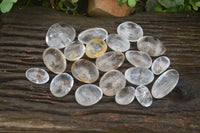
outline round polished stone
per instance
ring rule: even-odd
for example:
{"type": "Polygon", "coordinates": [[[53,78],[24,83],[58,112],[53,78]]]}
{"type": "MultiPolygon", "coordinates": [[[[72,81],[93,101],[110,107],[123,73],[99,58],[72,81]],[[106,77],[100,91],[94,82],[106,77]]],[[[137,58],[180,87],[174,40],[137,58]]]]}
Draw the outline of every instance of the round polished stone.
{"type": "Polygon", "coordinates": [[[156,59],[154,61],[151,68],[152,72],[156,75],[158,75],[162,73],[166,70],[167,70],[167,69],[170,65],[170,59],[169,58],[165,56],[160,56],[162,57],[159,57],[156,59]]]}

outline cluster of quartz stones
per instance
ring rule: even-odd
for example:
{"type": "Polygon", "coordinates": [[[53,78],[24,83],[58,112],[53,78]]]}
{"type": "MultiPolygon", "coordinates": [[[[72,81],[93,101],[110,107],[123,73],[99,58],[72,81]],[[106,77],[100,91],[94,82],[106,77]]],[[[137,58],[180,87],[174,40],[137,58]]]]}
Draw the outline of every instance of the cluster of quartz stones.
{"type": "MultiPolygon", "coordinates": [[[[117,34],[109,34],[104,28],[92,28],[81,32],[78,36],[78,41],[74,41],[76,34],[75,30],[71,25],[57,23],[51,26],[48,31],[46,37],[46,42],[49,47],[43,52],[43,59],[44,63],[49,70],[57,75],[52,80],[50,84],[50,92],[56,97],[62,97],[68,94],[74,85],[74,78],[86,84],[82,85],[76,89],[75,96],[76,101],[81,105],[85,106],[89,106],[93,105],[102,99],[103,95],[110,96],[115,96],[116,103],[123,105],[131,104],[135,97],[140,104],[145,107],[149,107],[152,103],[153,99],[152,96],[157,99],[163,98],[167,95],[174,89],[178,82],[179,78],[178,72],[174,69],[167,70],[170,65],[170,61],[168,57],[162,55],[167,51],[165,47],[159,39],[151,36],[143,36],[143,31],[140,25],[133,22],[124,22],[119,25],[117,29],[117,34]],[[126,70],[124,74],[117,70],[124,62],[125,58],[133,66],[126,70]],[[74,61],[71,67],[71,71],[72,75],[64,72],[67,66],[67,61],[74,61]],[[150,92],[146,85],[150,84],[154,79],[154,75],[160,75],[153,84],[150,92]],[[99,70],[106,73],[100,78],[99,86],[92,84],[99,79],[99,70]],[[137,42],[137,47],[139,51],[135,50],[129,50],[132,42],[137,42]],[[89,58],[93,59],[97,58],[95,64],[89,60],[81,59],[85,53],[89,58]],[[138,87],[126,86],[126,81],[138,87]],[[151,56],[155,57],[160,56],[152,62],[151,56]],[[113,51],[106,52],[108,47],[113,51]],[[64,54],[60,49],[64,48],[64,54]]],[[[47,83],[49,79],[49,75],[44,69],[36,68],[31,68],[26,71],[27,79],[37,84],[42,84],[47,83]]]]}

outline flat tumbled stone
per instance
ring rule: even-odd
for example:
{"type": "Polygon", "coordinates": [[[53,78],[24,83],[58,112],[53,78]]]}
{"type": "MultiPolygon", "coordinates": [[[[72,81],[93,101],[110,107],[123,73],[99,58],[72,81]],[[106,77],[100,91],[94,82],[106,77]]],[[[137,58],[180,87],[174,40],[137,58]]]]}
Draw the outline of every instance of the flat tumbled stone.
{"type": "Polygon", "coordinates": [[[170,59],[169,58],[165,56],[161,56],[161,57],[156,58],[153,63],[151,69],[152,72],[156,75],[158,75],[162,73],[166,70],[167,70],[167,69],[170,65],[170,59]]]}

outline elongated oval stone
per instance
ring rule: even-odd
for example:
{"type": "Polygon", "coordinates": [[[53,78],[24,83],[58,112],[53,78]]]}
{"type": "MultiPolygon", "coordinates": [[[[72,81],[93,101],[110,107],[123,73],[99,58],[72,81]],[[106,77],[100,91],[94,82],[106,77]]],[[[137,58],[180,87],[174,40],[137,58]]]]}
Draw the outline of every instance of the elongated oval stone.
{"type": "Polygon", "coordinates": [[[99,76],[99,72],[97,68],[94,63],[91,62],[87,60],[83,59],[80,59],[78,60],[73,63],[71,68],[72,74],[76,79],[82,82],[87,83],[91,83],[95,82],[98,78],[99,76]]]}
{"type": "Polygon", "coordinates": [[[174,89],[178,82],[179,78],[179,74],[175,69],[171,69],[165,72],[161,75],[158,78],[154,83],[152,87],[152,90],[151,90],[153,97],[159,99],[165,97],[167,95],[174,89]]]}
{"type": "Polygon", "coordinates": [[[103,92],[106,96],[113,96],[117,93],[116,92],[124,88],[126,84],[126,80],[124,76],[120,71],[116,70],[112,70],[107,72],[102,76],[102,79],[101,77],[100,81],[99,85],[103,92]]]}
{"type": "Polygon", "coordinates": [[[50,47],[46,49],[43,53],[43,59],[44,63],[48,69],[54,73],[59,74],[63,73],[65,71],[67,64],[64,54],[58,49],[56,48],[50,47]]]}
{"type": "Polygon", "coordinates": [[[53,96],[54,95],[56,97],[62,97],[68,94],[73,86],[74,82],[74,80],[72,76],[70,74],[66,73],[61,73],[63,74],[56,75],[52,80],[50,86],[50,90],[53,96]]]}
{"type": "Polygon", "coordinates": [[[162,73],[166,70],[167,70],[167,69],[170,65],[170,59],[169,58],[165,56],[161,56],[161,57],[156,58],[153,63],[151,68],[152,72],[156,75],[158,75],[162,73]]]}
{"type": "Polygon", "coordinates": [[[125,55],[126,55],[126,60],[127,58],[128,62],[137,67],[140,67],[147,68],[151,67],[152,63],[152,60],[148,53],[146,53],[141,51],[129,50],[131,51],[127,51],[125,55]]]}
{"type": "Polygon", "coordinates": [[[96,60],[96,65],[98,69],[105,72],[119,68],[123,63],[125,58],[123,53],[122,53],[118,51],[113,51],[105,53],[103,55],[99,56],[96,60]]]}
{"type": "Polygon", "coordinates": [[[78,103],[83,106],[90,106],[95,104],[101,100],[103,96],[103,92],[102,91],[98,86],[91,84],[85,84],[81,86],[76,90],[75,94],[75,98],[78,103]]]}
{"type": "Polygon", "coordinates": [[[154,78],[154,74],[149,70],[145,68],[137,67],[132,67],[128,69],[125,72],[125,77],[127,80],[128,81],[133,84],[136,85],[146,85],[150,84],[153,80],[154,78]]]}
{"type": "Polygon", "coordinates": [[[44,69],[38,68],[31,68],[27,70],[26,71],[25,75],[28,80],[36,84],[44,84],[48,82],[49,80],[49,75],[44,69]]]}
{"type": "Polygon", "coordinates": [[[159,56],[165,53],[166,49],[162,42],[157,38],[150,36],[143,36],[145,37],[141,37],[137,42],[137,48],[141,51],[145,52],[152,56],[159,56]]]}

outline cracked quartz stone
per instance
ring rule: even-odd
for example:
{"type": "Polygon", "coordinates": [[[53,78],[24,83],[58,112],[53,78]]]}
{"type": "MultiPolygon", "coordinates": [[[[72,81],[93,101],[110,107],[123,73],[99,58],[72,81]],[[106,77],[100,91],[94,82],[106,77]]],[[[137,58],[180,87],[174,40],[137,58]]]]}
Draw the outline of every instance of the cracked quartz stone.
{"type": "Polygon", "coordinates": [[[167,70],[167,69],[170,65],[170,59],[169,58],[165,56],[161,56],[161,57],[156,58],[153,63],[151,68],[152,72],[156,75],[158,75],[162,73],[166,70],[167,70]]]}

